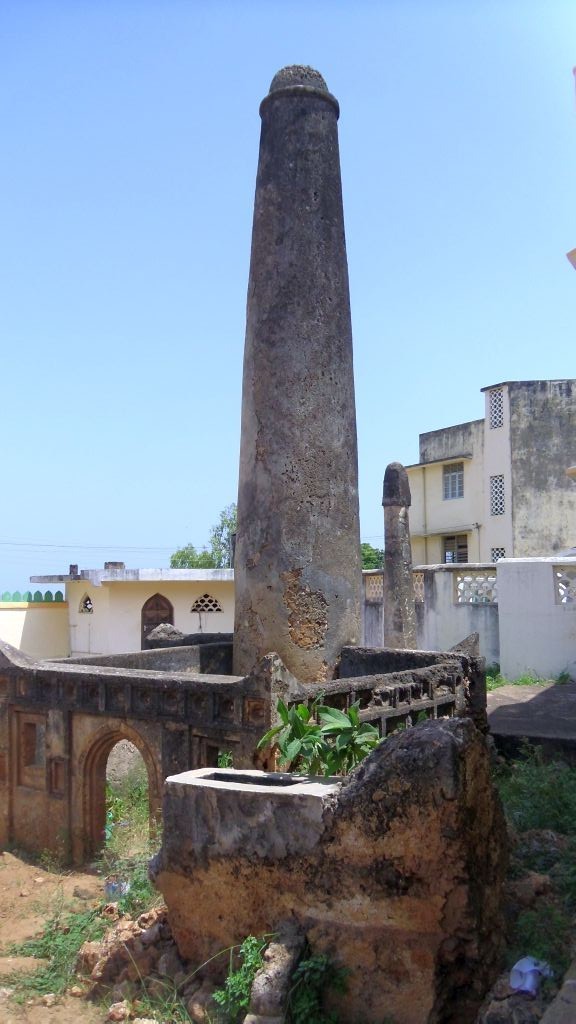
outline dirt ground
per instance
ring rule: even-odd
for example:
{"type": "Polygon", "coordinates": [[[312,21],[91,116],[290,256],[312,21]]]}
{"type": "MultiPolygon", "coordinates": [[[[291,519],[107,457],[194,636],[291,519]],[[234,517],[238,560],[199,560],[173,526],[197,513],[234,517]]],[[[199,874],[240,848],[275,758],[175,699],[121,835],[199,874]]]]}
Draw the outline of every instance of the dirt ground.
{"type": "Polygon", "coordinates": [[[39,934],[46,920],[62,901],[71,911],[85,909],[102,898],[103,882],[99,876],[80,872],[61,874],[52,873],[37,866],[28,864],[13,854],[6,852],[0,854],[0,1024],[98,1024],[102,1024],[106,1016],[105,1011],[82,999],[69,996],[59,999],[54,1006],[44,1005],[39,999],[18,1007],[10,997],[10,974],[32,971],[40,962],[30,958],[9,956],[8,949],[12,943],[18,943],[39,934]]]}
{"type": "MultiPolygon", "coordinates": [[[[54,1006],[47,1006],[37,999],[19,1007],[11,997],[11,974],[34,971],[41,963],[33,958],[10,956],[7,951],[12,944],[22,942],[39,934],[47,920],[58,906],[63,904],[71,911],[84,910],[91,905],[100,902],[103,896],[103,879],[96,875],[83,872],[54,873],[27,862],[11,853],[0,853],[0,1024],[100,1024],[106,1019],[106,1011],[82,999],[69,996],[59,997],[54,1006]]],[[[118,787],[127,776],[144,769],[142,759],[136,747],[127,741],[120,741],[112,751],[107,766],[107,777],[111,785],[118,787]]]]}

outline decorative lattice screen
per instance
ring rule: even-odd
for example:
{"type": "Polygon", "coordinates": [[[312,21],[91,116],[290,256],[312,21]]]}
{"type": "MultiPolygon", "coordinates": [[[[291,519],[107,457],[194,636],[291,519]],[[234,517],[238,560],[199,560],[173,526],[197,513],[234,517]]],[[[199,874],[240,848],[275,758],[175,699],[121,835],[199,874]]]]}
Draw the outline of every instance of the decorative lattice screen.
{"type": "Polygon", "coordinates": [[[490,428],[498,428],[503,426],[504,418],[504,406],[503,389],[495,389],[489,392],[489,422],[490,428]]]}
{"type": "Polygon", "coordinates": [[[486,570],[455,574],[455,604],[497,604],[497,573],[486,570]]]}
{"type": "Polygon", "coordinates": [[[490,511],[491,515],[502,515],[505,511],[505,500],[504,479],[503,475],[490,476],[490,511]]]}
{"type": "Polygon", "coordinates": [[[218,600],[210,594],[205,593],[194,602],[191,608],[191,612],[222,612],[223,610],[218,600]]]}
{"type": "Polygon", "coordinates": [[[381,574],[364,577],[365,589],[365,596],[367,601],[378,602],[383,601],[383,578],[381,574]]]}
{"type": "Polygon", "coordinates": [[[554,574],[556,598],[556,603],[563,604],[571,604],[576,602],[576,567],[566,566],[554,566],[554,574]]]}
{"type": "Polygon", "coordinates": [[[491,560],[493,563],[497,562],[501,559],[506,557],[505,547],[492,547],[491,550],[491,560]]]}
{"type": "Polygon", "coordinates": [[[424,603],[424,572],[413,572],[413,579],[415,602],[418,603],[424,603]]]}

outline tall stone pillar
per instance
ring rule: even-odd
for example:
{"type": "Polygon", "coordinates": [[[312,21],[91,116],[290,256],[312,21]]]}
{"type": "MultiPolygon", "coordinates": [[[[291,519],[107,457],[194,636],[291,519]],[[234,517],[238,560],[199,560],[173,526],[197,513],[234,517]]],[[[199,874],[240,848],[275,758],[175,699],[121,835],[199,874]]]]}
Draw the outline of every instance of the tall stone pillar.
{"type": "Polygon", "coordinates": [[[384,647],[396,649],[415,649],[417,644],[416,621],[408,508],[411,504],[411,496],[407,473],[401,463],[392,463],[387,466],[384,478],[383,499],[385,526],[384,597],[384,647]]]}
{"type": "Polygon", "coordinates": [[[339,107],[320,74],[309,67],[285,67],[275,76],[260,109],[262,124],[255,201],[245,343],[235,579],[236,603],[234,653],[234,672],[246,675],[262,655],[275,650],[292,673],[302,681],[325,681],[333,676],[342,646],[359,642],[361,631],[360,602],[361,579],[357,471],[357,451],[349,293],[342,204],[337,127],[339,107]]]}

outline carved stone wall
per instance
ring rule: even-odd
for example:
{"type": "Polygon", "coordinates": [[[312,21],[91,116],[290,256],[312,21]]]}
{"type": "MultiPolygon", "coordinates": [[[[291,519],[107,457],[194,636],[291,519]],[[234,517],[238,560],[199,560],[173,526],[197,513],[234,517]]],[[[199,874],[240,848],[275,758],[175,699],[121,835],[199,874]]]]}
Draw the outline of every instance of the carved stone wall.
{"type": "MultiPolygon", "coordinates": [[[[257,761],[256,748],[261,735],[276,722],[276,708],[279,697],[288,704],[318,697],[318,686],[298,683],[274,653],[264,657],[248,677],[219,674],[217,669],[230,660],[230,643],[171,648],[117,656],[86,657],[57,662],[37,662],[0,641],[0,844],[11,842],[31,851],[52,850],[81,864],[102,846],[105,820],[105,779],[107,756],[118,740],[129,739],[140,751],[148,772],[151,820],[159,816],[163,779],[183,771],[217,765],[219,752],[231,752],[235,768],[251,768],[257,761]]],[[[486,726],[483,662],[467,654],[374,650],[344,647],[339,664],[339,678],[324,685],[324,702],[343,709],[359,699],[362,719],[376,724],[383,737],[400,724],[408,728],[425,718],[471,715],[482,730],[486,726]]]]}

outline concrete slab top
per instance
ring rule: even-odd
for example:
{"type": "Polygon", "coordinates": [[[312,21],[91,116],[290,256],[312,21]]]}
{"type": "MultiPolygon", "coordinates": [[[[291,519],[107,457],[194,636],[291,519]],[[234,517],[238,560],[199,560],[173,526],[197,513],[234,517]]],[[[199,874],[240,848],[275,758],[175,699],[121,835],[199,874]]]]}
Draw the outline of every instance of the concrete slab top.
{"type": "Polygon", "coordinates": [[[167,778],[165,783],[187,786],[260,794],[320,797],[324,798],[337,791],[343,780],[337,777],[300,776],[289,773],[275,772],[265,772],[257,770],[241,770],[218,768],[202,768],[181,773],[167,778]]]}
{"type": "Polygon", "coordinates": [[[515,685],[505,686],[487,693],[488,719],[491,730],[495,735],[568,740],[576,740],[576,681],[564,684],[550,683],[551,684],[521,686],[515,685]]]}

